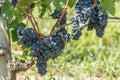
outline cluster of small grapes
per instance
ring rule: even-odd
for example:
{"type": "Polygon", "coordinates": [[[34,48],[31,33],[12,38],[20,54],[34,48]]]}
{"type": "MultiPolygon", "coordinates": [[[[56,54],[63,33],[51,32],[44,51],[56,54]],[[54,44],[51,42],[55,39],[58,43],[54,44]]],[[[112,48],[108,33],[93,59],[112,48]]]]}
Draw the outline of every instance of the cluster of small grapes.
{"type": "Polygon", "coordinates": [[[101,6],[96,6],[93,11],[91,17],[89,21],[88,28],[88,30],[92,30],[94,28],[96,30],[96,34],[98,37],[102,37],[104,34],[104,30],[107,24],[108,15],[106,14],[105,10],[103,10],[99,7],[101,6]]]}
{"type": "MultiPolygon", "coordinates": [[[[37,40],[37,34],[35,30],[31,28],[28,28],[24,29],[24,28],[20,26],[17,31],[18,36],[19,40],[19,42],[20,40],[22,44],[26,47],[31,47],[32,45],[31,51],[32,49],[33,56],[37,57],[36,61],[37,61],[36,65],[38,69],[38,73],[42,74],[40,75],[46,74],[47,71],[46,70],[47,64],[46,66],[48,58],[47,57],[46,59],[47,55],[45,57],[46,52],[48,51],[47,48],[48,45],[47,42],[46,42],[42,40],[40,41],[41,40],[37,40]],[[42,50],[44,53],[45,54],[42,54],[42,50]]],[[[49,55],[49,52],[48,53],[49,55]]]]}
{"type": "Polygon", "coordinates": [[[80,26],[85,24],[90,16],[93,9],[92,4],[92,0],[78,0],[78,2],[77,2],[75,7],[76,11],[76,15],[72,18],[73,25],[72,32],[73,40],[79,40],[79,38],[82,34],[82,32],[83,28],[79,27],[80,26]]]}
{"type": "MultiPolygon", "coordinates": [[[[53,13],[51,15],[52,18],[55,19],[59,19],[62,13],[62,10],[56,9],[55,9],[53,13]]],[[[62,25],[66,23],[66,21],[67,15],[66,17],[67,13],[66,11],[62,19],[59,23],[59,25],[62,25]]]]}
{"type": "MultiPolygon", "coordinates": [[[[36,65],[38,69],[38,73],[41,75],[45,75],[47,71],[47,62],[50,58],[54,59],[58,57],[64,48],[65,47],[65,43],[69,41],[70,39],[70,34],[68,34],[67,30],[65,28],[60,30],[61,31],[56,32],[53,36],[51,36],[49,40],[47,40],[44,38],[39,40],[37,39],[37,35],[34,29],[30,28],[27,28],[25,29],[21,27],[19,27],[17,32],[19,40],[27,47],[30,47],[31,46],[32,55],[35,57],[36,57],[36,65]]],[[[64,15],[62,20],[61,21],[60,25],[62,25],[66,23],[66,21],[64,17],[67,17],[64,15]]],[[[60,15],[58,16],[57,15],[60,13],[58,13],[53,15],[56,16],[57,16],[56,19],[57,17],[58,19],[60,15]]],[[[59,12],[61,12],[60,10],[59,12]]],[[[52,17],[54,18],[55,18],[55,17],[52,17]]]]}
{"type": "MultiPolygon", "coordinates": [[[[64,42],[63,38],[59,32],[56,33],[52,36],[51,36],[49,40],[42,39],[38,40],[37,37],[36,31],[34,29],[30,28],[28,28],[24,29],[24,28],[20,26],[17,31],[18,37],[22,44],[26,47],[31,47],[31,51],[33,56],[36,57],[36,65],[38,69],[38,73],[41,75],[45,75],[47,71],[46,69],[47,67],[47,62],[50,58],[54,59],[58,57],[64,48],[65,46],[65,40],[64,42]]],[[[63,34],[66,34],[66,32],[63,32],[63,34]]]]}
{"type": "Polygon", "coordinates": [[[76,11],[76,15],[72,18],[73,25],[72,32],[73,40],[78,40],[79,38],[82,34],[83,27],[80,26],[84,26],[89,19],[88,30],[92,30],[93,28],[96,29],[96,34],[98,37],[102,37],[104,32],[104,29],[107,23],[107,17],[108,19],[107,15],[104,10],[101,9],[100,5],[100,1],[98,0],[96,0],[95,7],[93,5],[93,0],[83,0],[85,1],[81,0],[78,0],[77,4],[76,2],[76,8],[75,6],[76,11]]]}
{"type": "Polygon", "coordinates": [[[52,36],[51,36],[49,40],[44,40],[46,39],[39,40],[35,43],[33,44],[31,48],[33,55],[33,56],[37,58],[36,61],[36,65],[38,69],[38,73],[42,75],[45,75],[47,71],[46,69],[47,67],[47,62],[50,58],[54,59],[58,57],[63,49],[64,49],[65,45],[65,42],[64,41],[58,32],[56,33],[52,36]]]}
{"type": "Polygon", "coordinates": [[[23,43],[25,47],[29,47],[33,45],[37,40],[37,34],[35,30],[31,28],[24,29],[22,26],[20,26],[17,31],[18,36],[19,40],[20,42],[21,40],[22,45],[23,43]]]}
{"type": "MultiPolygon", "coordinates": [[[[57,33],[61,34],[62,38],[63,36],[64,41],[68,42],[70,39],[70,35],[64,27],[63,29],[62,29],[57,33]]],[[[62,13],[62,10],[56,9],[55,9],[53,13],[51,15],[52,18],[55,19],[59,19],[62,13]]],[[[68,12],[65,12],[61,20],[58,25],[61,25],[66,24],[67,16],[66,17],[67,13],[68,12]]]]}

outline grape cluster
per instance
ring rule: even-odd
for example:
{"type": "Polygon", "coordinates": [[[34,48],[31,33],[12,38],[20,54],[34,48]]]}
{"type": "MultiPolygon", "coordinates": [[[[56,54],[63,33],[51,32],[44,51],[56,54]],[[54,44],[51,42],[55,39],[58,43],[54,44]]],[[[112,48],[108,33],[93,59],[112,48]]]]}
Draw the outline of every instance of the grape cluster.
{"type": "Polygon", "coordinates": [[[45,56],[41,55],[38,57],[37,56],[36,62],[36,66],[38,70],[38,73],[42,76],[46,74],[47,72],[47,62],[48,60],[45,56]]]}
{"type": "MultiPolygon", "coordinates": [[[[18,37],[21,42],[27,47],[30,47],[31,45],[31,51],[33,56],[36,57],[36,65],[38,69],[38,73],[41,75],[45,75],[47,71],[47,62],[50,58],[54,59],[58,57],[64,48],[65,47],[65,43],[69,41],[70,41],[70,34],[68,34],[67,30],[64,28],[54,34],[53,33],[53,37],[52,35],[49,40],[46,40],[46,38],[43,38],[39,40],[37,39],[37,35],[35,30],[31,28],[28,28],[24,29],[23,27],[19,27],[17,31],[18,37]]],[[[59,19],[60,18],[60,14],[61,10],[55,10],[51,16],[55,19],[59,19]],[[58,11],[57,13],[55,12],[58,11]]],[[[62,19],[60,23],[58,24],[61,25],[66,24],[66,12],[62,19]]]]}
{"type": "Polygon", "coordinates": [[[98,37],[102,37],[104,34],[104,30],[107,24],[108,15],[106,14],[105,10],[103,10],[99,7],[101,6],[96,6],[94,9],[90,18],[88,26],[88,30],[92,30],[94,28],[96,30],[96,34],[98,37]]]}
{"type": "MultiPolygon", "coordinates": [[[[68,42],[70,39],[70,35],[64,27],[63,29],[62,29],[57,33],[61,34],[64,40],[64,41],[68,42]]],[[[52,18],[55,19],[59,19],[62,13],[62,10],[56,9],[55,9],[53,13],[51,15],[52,18]]],[[[67,13],[68,12],[65,12],[61,20],[58,25],[61,25],[66,24],[67,16],[66,17],[67,13]]]]}
{"type": "MultiPolygon", "coordinates": [[[[82,34],[81,30],[82,32],[82,28],[79,28],[79,24],[80,26],[79,22],[78,15],[77,15],[73,17],[72,20],[74,27],[73,25],[72,31],[72,35],[74,40],[79,40],[79,38],[82,34]]],[[[81,22],[81,24],[82,24],[82,23],[81,22]]]]}
{"type": "Polygon", "coordinates": [[[78,0],[77,4],[76,2],[76,8],[75,6],[76,11],[76,15],[71,19],[73,23],[72,33],[73,39],[74,40],[79,40],[79,38],[82,34],[83,27],[82,28],[80,27],[85,25],[88,20],[89,20],[88,25],[88,30],[92,30],[94,28],[96,30],[96,34],[98,37],[102,37],[104,33],[104,29],[106,26],[108,17],[105,11],[101,9],[100,5],[100,1],[98,0],[96,0],[96,5],[94,8],[93,4],[93,0],[78,0]]]}
{"type": "Polygon", "coordinates": [[[76,11],[76,15],[72,18],[73,25],[72,32],[73,40],[78,40],[79,38],[82,34],[82,32],[83,28],[79,27],[80,26],[85,24],[90,16],[91,16],[91,13],[93,9],[92,4],[92,0],[78,0],[78,2],[77,2],[75,7],[76,11]]]}
{"type": "Polygon", "coordinates": [[[22,45],[23,43],[25,47],[29,47],[33,45],[33,42],[34,44],[37,40],[37,34],[35,30],[31,28],[28,28],[24,29],[24,28],[20,26],[17,31],[18,36],[19,40],[20,42],[21,40],[22,45]]]}
{"type": "MultiPolygon", "coordinates": [[[[56,9],[55,9],[53,13],[51,15],[52,18],[55,19],[59,19],[62,13],[62,10],[56,9]]],[[[59,23],[59,25],[62,25],[66,23],[66,20],[67,16],[66,18],[67,13],[66,11],[62,19],[59,23]]]]}
{"type": "Polygon", "coordinates": [[[38,73],[42,75],[45,75],[47,71],[46,69],[47,67],[47,62],[50,58],[54,59],[58,57],[64,48],[65,47],[65,43],[63,39],[62,40],[62,36],[58,33],[60,32],[55,33],[53,36],[51,36],[49,40],[44,40],[46,39],[39,40],[35,43],[33,44],[31,48],[33,55],[33,56],[37,58],[36,61],[37,62],[36,65],[38,69],[38,73]]]}
{"type": "Polygon", "coordinates": [[[48,51],[50,51],[49,48],[50,48],[49,45],[48,41],[44,40],[38,40],[37,38],[37,34],[35,30],[31,28],[28,28],[24,29],[24,28],[20,26],[17,31],[18,37],[20,42],[26,47],[31,47],[31,50],[34,57],[36,57],[36,65],[38,69],[38,73],[42,75],[45,75],[47,71],[46,69],[47,67],[47,60],[51,57],[49,56],[48,56],[50,52],[48,51]]]}

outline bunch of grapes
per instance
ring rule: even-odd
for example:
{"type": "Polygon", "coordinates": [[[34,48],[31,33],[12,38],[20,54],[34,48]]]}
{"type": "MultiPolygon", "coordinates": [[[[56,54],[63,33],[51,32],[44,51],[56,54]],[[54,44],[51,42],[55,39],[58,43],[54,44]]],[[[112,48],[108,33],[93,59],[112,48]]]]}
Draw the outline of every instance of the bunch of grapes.
{"type": "Polygon", "coordinates": [[[36,62],[36,66],[38,69],[38,73],[42,76],[46,74],[47,72],[47,63],[48,59],[44,58],[44,56],[39,56],[38,58],[37,56],[36,62]]]}
{"type": "Polygon", "coordinates": [[[79,38],[82,34],[82,32],[83,28],[79,27],[80,26],[85,24],[90,16],[91,16],[91,13],[93,9],[92,2],[92,0],[83,0],[85,1],[81,0],[77,0],[79,1],[77,2],[75,7],[76,11],[76,15],[72,18],[73,25],[72,32],[73,40],[78,40],[79,38]]]}
{"type": "Polygon", "coordinates": [[[91,17],[89,21],[88,28],[88,30],[92,30],[94,28],[96,30],[96,34],[98,37],[102,37],[104,34],[104,30],[107,24],[108,15],[106,14],[105,10],[103,10],[99,7],[101,6],[97,6],[94,8],[94,12],[93,10],[91,17]]]}
{"type": "Polygon", "coordinates": [[[73,26],[72,31],[72,35],[74,40],[79,40],[79,38],[82,34],[82,31],[81,33],[82,29],[83,28],[79,28],[79,24],[80,26],[79,22],[78,15],[76,15],[72,18],[73,26]]]}
{"type": "Polygon", "coordinates": [[[81,26],[83,26],[87,23],[87,21],[89,21],[88,24],[88,30],[93,30],[93,27],[96,31],[96,35],[99,37],[102,37],[104,33],[104,28],[106,27],[108,16],[104,10],[102,9],[101,9],[100,5],[100,1],[98,0],[96,0],[95,7],[93,5],[93,0],[83,0],[85,1],[81,0],[78,0],[77,4],[76,2],[76,8],[75,6],[76,11],[76,15],[72,18],[73,25],[72,32],[73,40],[78,40],[82,33],[81,31],[83,30],[83,27],[81,29],[81,26]]]}
{"type": "MultiPolygon", "coordinates": [[[[45,75],[47,71],[47,62],[50,58],[54,59],[58,57],[64,48],[65,47],[65,43],[69,41],[70,39],[70,34],[68,34],[67,30],[64,28],[57,32],[52,35],[54,36],[51,36],[49,40],[45,40],[47,39],[45,38],[38,40],[37,38],[37,34],[35,30],[31,28],[28,28],[24,29],[23,27],[19,27],[17,32],[19,40],[27,47],[30,47],[31,46],[32,55],[35,57],[36,57],[36,65],[38,69],[38,73],[41,75],[45,75]]],[[[59,19],[61,14],[60,15],[61,11],[62,10],[55,10],[51,16],[55,19],[59,19]]],[[[61,25],[66,24],[66,13],[65,13],[60,23],[58,24],[61,25]]]]}
{"type": "MultiPolygon", "coordinates": [[[[56,9],[55,9],[53,13],[51,15],[52,18],[55,19],[59,19],[62,13],[62,10],[56,9]]],[[[67,13],[66,11],[62,19],[59,23],[59,25],[62,25],[66,23],[66,21],[67,15],[66,17],[67,13]]]]}
{"type": "Polygon", "coordinates": [[[52,36],[51,36],[49,40],[42,39],[44,40],[39,40],[35,43],[32,45],[31,49],[34,57],[38,58],[37,59],[36,62],[37,60],[37,66],[39,74],[44,75],[46,74],[47,70],[46,71],[47,66],[46,62],[47,64],[47,62],[50,58],[54,59],[58,57],[64,48],[65,47],[65,43],[60,35],[61,34],[56,33],[52,36]]]}
{"type": "Polygon", "coordinates": [[[37,40],[37,34],[35,30],[31,28],[28,28],[24,29],[24,28],[20,26],[17,31],[18,36],[19,40],[20,42],[21,40],[21,42],[25,47],[29,47],[33,45],[33,42],[34,44],[37,40]]]}

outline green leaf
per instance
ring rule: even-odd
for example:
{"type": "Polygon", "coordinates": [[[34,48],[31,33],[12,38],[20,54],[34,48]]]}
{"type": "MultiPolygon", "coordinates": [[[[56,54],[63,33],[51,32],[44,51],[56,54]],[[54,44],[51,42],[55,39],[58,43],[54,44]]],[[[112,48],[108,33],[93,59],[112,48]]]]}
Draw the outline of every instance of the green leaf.
{"type": "Polygon", "coordinates": [[[15,21],[11,23],[11,27],[9,24],[10,28],[14,28],[11,30],[11,35],[13,43],[14,42],[18,41],[18,37],[17,32],[18,27],[21,26],[25,27],[25,24],[22,23],[16,24],[15,21]]]}
{"type": "Polygon", "coordinates": [[[18,24],[16,20],[14,20],[9,24],[8,24],[7,28],[9,29],[13,28],[17,28],[18,24]]]}
{"type": "Polygon", "coordinates": [[[11,34],[12,40],[13,42],[18,41],[17,30],[18,29],[13,29],[12,31],[11,29],[11,34]]]}
{"type": "Polygon", "coordinates": [[[69,4],[70,8],[74,7],[74,6],[76,2],[76,0],[70,0],[69,4]]]}
{"type": "Polygon", "coordinates": [[[7,19],[5,20],[8,20],[9,23],[13,17],[13,10],[14,12],[12,5],[7,1],[5,1],[2,6],[2,16],[7,19]]]}
{"type": "Polygon", "coordinates": [[[109,13],[112,15],[115,15],[115,3],[111,0],[102,0],[101,3],[102,7],[109,13]]]}
{"type": "Polygon", "coordinates": [[[20,8],[16,8],[14,9],[14,13],[16,20],[16,21],[20,22],[21,20],[22,22],[25,16],[20,8]]]}
{"type": "Polygon", "coordinates": [[[39,16],[42,17],[43,17],[46,12],[47,5],[46,7],[46,5],[42,5],[42,7],[41,12],[39,16]]]}
{"type": "Polygon", "coordinates": [[[62,9],[62,7],[59,2],[53,2],[53,6],[54,5],[56,9],[62,9]]]}

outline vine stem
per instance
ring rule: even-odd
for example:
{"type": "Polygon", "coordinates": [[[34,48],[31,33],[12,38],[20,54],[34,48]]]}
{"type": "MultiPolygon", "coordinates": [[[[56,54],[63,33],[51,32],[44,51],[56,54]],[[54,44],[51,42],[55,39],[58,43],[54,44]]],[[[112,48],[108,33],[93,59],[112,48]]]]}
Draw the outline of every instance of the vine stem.
{"type": "Polygon", "coordinates": [[[95,8],[96,4],[96,0],[93,0],[93,5],[95,8]]]}
{"type": "MultiPolygon", "coordinates": [[[[39,29],[38,24],[34,16],[31,11],[30,4],[28,4],[28,8],[30,9],[30,12],[29,12],[37,28],[38,32],[40,32],[39,29]]],[[[26,1],[27,0],[25,0],[25,1],[26,1]]]]}
{"type": "Polygon", "coordinates": [[[34,22],[33,22],[31,17],[27,12],[21,5],[19,1],[17,1],[17,5],[28,18],[30,21],[33,27],[36,31],[37,32],[36,28],[35,27],[34,22]]]}
{"type": "MultiPolygon", "coordinates": [[[[120,20],[120,17],[108,17],[108,19],[110,19],[113,20],[111,19],[116,20],[120,20]]],[[[34,17],[37,19],[50,19],[55,20],[57,19],[50,18],[44,17],[46,18],[42,18],[34,17]]],[[[69,18],[67,18],[67,20],[72,20],[69,18]]]]}
{"type": "Polygon", "coordinates": [[[38,23],[37,22],[35,18],[31,12],[30,11],[31,16],[33,19],[37,28],[38,32],[40,32],[39,29],[38,23]]]}
{"type": "MultiPolygon", "coordinates": [[[[53,31],[50,35],[47,36],[46,40],[50,40],[49,39],[53,34],[54,36],[54,32],[55,33],[68,26],[72,24],[74,22],[70,22],[68,23],[63,25],[59,25],[57,29],[53,31]]],[[[82,25],[78,28],[84,28],[88,25],[88,21],[85,25],[82,25]]]]}
{"type": "Polygon", "coordinates": [[[120,17],[110,17],[107,19],[111,19],[120,20],[120,17]]]}
{"type": "Polygon", "coordinates": [[[53,34],[59,31],[67,26],[72,24],[74,22],[70,22],[68,23],[63,25],[59,25],[57,29],[51,32],[51,34],[47,36],[46,40],[47,40],[53,35],[55,35],[53,34]]]}
{"type": "Polygon", "coordinates": [[[70,0],[67,0],[66,3],[65,7],[64,8],[60,17],[56,22],[51,31],[50,34],[51,35],[55,28],[58,24],[58,21],[59,23],[62,19],[65,13],[68,8],[68,7],[70,0]]]}

